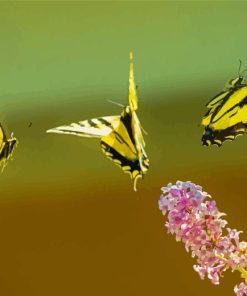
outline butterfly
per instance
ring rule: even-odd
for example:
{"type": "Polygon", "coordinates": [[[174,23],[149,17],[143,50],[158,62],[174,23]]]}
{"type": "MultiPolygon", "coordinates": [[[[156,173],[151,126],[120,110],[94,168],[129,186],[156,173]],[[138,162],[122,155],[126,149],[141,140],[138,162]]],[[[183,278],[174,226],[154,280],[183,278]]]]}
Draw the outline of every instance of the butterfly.
{"type": "Polygon", "coordinates": [[[234,140],[237,136],[245,133],[247,126],[247,84],[244,83],[244,78],[242,75],[245,70],[240,74],[241,62],[240,60],[239,72],[237,77],[229,81],[228,85],[225,90],[221,92],[211,99],[206,105],[209,110],[205,115],[202,120],[202,124],[204,127],[204,132],[202,137],[202,141],[203,145],[209,146],[212,144],[216,144],[217,146],[221,146],[225,140],[234,140]]]}
{"type": "Polygon", "coordinates": [[[11,135],[9,139],[7,139],[6,135],[2,126],[0,122],[0,166],[2,166],[2,172],[3,170],[7,164],[8,161],[11,156],[12,156],[13,150],[17,143],[17,139],[14,137],[13,136],[13,132],[11,135]]]}
{"type": "Polygon", "coordinates": [[[142,176],[146,173],[149,167],[149,160],[145,151],[145,144],[142,132],[144,129],[142,128],[136,112],[138,108],[138,100],[134,78],[133,54],[131,51],[130,56],[129,87],[129,105],[124,107],[121,115],[111,116],[107,116],[81,121],[78,123],[72,123],[69,125],[61,126],[47,130],[47,133],[52,133],[69,134],[84,137],[95,138],[100,138],[101,149],[105,155],[105,156],[109,158],[125,172],[130,174],[130,176],[133,181],[134,190],[136,191],[137,180],[144,177],[142,176]]]}

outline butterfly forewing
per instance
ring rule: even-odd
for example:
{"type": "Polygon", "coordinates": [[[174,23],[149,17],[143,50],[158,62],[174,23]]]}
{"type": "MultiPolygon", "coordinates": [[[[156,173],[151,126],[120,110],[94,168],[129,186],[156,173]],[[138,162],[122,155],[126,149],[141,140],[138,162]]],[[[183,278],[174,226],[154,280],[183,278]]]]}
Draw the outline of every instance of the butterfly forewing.
{"type": "Polygon", "coordinates": [[[215,107],[216,106],[220,104],[221,102],[222,104],[223,99],[227,97],[226,96],[231,92],[229,91],[224,91],[222,92],[217,95],[207,103],[206,107],[209,108],[215,107]]]}
{"type": "Polygon", "coordinates": [[[92,137],[100,138],[107,135],[118,126],[120,118],[120,116],[104,116],[106,117],[101,117],[93,119],[82,121],[78,123],[72,123],[69,125],[61,126],[47,130],[47,133],[51,133],[68,134],[74,135],[82,137],[87,137],[94,138],[92,137]]]}
{"type": "Polygon", "coordinates": [[[238,111],[236,110],[241,106],[242,108],[242,106],[247,103],[242,101],[246,98],[247,94],[247,87],[244,87],[239,89],[234,92],[229,96],[227,98],[221,106],[221,108],[219,108],[212,118],[212,121],[215,122],[220,119],[224,117],[223,116],[229,117],[233,114],[230,112],[234,111],[238,111]]]}

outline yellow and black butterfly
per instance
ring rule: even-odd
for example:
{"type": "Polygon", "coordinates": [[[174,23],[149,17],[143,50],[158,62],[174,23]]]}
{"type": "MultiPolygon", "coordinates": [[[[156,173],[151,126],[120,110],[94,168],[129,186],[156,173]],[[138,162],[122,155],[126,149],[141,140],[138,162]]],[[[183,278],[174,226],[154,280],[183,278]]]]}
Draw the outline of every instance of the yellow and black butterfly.
{"type": "Polygon", "coordinates": [[[2,172],[5,167],[6,166],[9,159],[12,155],[13,151],[14,148],[17,143],[17,139],[14,137],[13,136],[13,132],[8,140],[1,124],[0,122],[0,168],[2,165],[2,172]]]}
{"type": "Polygon", "coordinates": [[[241,62],[240,62],[239,73],[237,77],[229,81],[229,85],[227,86],[225,90],[216,95],[213,99],[209,101],[207,105],[208,111],[205,115],[202,120],[202,124],[204,127],[204,132],[202,138],[202,144],[208,146],[214,144],[218,146],[222,145],[224,141],[229,140],[234,140],[237,136],[245,133],[247,126],[247,84],[244,83],[244,79],[242,75],[245,70],[240,74],[241,62]]]}
{"type": "Polygon", "coordinates": [[[145,150],[144,151],[145,144],[142,133],[142,128],[136,113],[138,106],[138,101],[134,79],[133,53],[130,53],[129,93],[129,105],[124,108],[120,116],[106,116],[88,120],[82,121],[78,123],[73,123],[67,126],[60,126],[46,131],[49,133],[53,133],[70,134],[83,137],[92,137],[101,138],[100,142],[103,153],[122,169],[124,172],[129,173],[134,183],[134,189],[136,192],[136,186],[138,178],[143,178],[143,176],[147,171],[149,167],[149,162],[145,150]]]}

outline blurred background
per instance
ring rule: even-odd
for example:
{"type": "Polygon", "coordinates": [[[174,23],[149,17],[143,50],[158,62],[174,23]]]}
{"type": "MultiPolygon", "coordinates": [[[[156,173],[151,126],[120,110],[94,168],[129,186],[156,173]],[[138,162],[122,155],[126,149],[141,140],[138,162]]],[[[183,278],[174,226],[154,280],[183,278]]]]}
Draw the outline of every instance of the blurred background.
{"type": "Polygon", "coordinates": [[[240,58],[243,62],[243,67],[247,66],[246,19],[247,2],[16,2],[0,1],[0,119],[8,135],[13,131],[19,142],[11,161],[0,176],[0,292],[2,296],[106,295],[212,295],[233,295],[233,286],[241,281],[239,274],[226,273],[219,286],[214,286],[207,280],[202,281],[192,267],[195,262],[185,250],[183,245],[167,234],[164,226],[165,220],[157,206],[161,187],[177,180],[190,180],[203,186],[215,199],[220,210],[227,213],[230,227],[245,231],[242,239],[247,239],[246,217],[247,203],[245,187],[247,175],[247,135],[240,137],[234,142],[227,142],[221,147],[201,147],[202,128],[199,123],[206,110],[205,103],[223,89],[227,81],[237,75],[240,58]],[[129,56],[130,49],[134,52],[135,79],[138,86],[139,106],[138,115],[148,134],[145,138],[146,150],[150,160],[150,168],[144,179],[138,183],[138,193],[133,192],[131,179],[101,153],[99,140],[44,133],[49,128],[94,117],[121,114],[121,108],[109,103],[108,99],[127,105],[128,88],[129,56]]]}

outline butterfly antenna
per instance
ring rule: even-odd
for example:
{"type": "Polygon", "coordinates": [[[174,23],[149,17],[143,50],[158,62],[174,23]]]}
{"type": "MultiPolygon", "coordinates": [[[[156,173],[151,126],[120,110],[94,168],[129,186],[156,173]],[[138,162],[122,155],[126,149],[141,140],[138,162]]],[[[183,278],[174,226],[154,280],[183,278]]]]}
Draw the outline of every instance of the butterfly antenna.
{"type": "Polygon", "coordinates": [[[107,99],[107,101],[111,103],[121,107],[126,107],[120,103],[107,99]]]}

